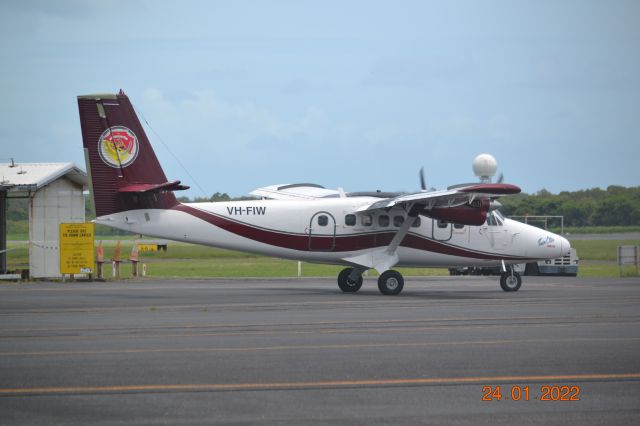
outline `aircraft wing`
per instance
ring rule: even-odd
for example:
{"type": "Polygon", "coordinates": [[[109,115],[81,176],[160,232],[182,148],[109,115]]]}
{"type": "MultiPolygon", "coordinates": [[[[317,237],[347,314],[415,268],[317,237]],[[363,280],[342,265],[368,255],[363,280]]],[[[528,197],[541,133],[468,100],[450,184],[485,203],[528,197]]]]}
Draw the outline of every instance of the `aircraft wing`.
{"type": "Polygon", "coordinates": [[[304,183],[299,184],[292,184],[274,185],[258,188],[250,192],[250,195],[271,199],[292,200],[327,198],[330,197],[338,197],[345,194],[337,190],[328,189],[316,184],[304,183]]]}
{"type": "Polygon", "coordinates": [[[408,203],[424,205],[428,209],[436,207],[444,208],[449,207],[455,207],[470,203],[477,199],[488,199],[492,200],[503,196],[520,193],[521,189],[517,186],[509,184],[492,184],[488,183],[484,184],[473,184],[457,185],[445,190],[434,191],[405,194],[395,197],[383,199],[361,207],[357,210],[361,212],[380,209],[387,209],[399,204],[404,204],[408,203]]]}
{"type": "MultiPolygon", "coordinates": [[[[397,205],[401,205],[407,210],[409,218],[415,218],[420,214],[424,214],[433,218],[446,220],[456,223],[479,224],[485,221],[491,200],[507,195],[520,193],[520,188],[514,185],[506,184],[465,184],[451,187],[446,190],[405,194],[380,200],[358,208],[359,212],[390,208],[397,205]]],[[[398,262],[397,248],[408,233],[413,220],[405,220],[387,247],[382,247],[342,259],[348,262],[368,268],[375,268],[380,273],[388,270],[398,262]]]]}

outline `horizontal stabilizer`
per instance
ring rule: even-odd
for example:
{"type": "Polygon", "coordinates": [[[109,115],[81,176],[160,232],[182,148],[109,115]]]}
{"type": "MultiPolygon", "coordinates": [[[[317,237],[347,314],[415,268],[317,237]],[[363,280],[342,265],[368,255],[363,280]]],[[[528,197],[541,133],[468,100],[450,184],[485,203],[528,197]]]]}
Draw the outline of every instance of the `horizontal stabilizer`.
{"type": "Polygon", "coordinates": [[[176,191],[189,189],[189,186],[181,185],[179,180],[161,183],[158,184],[148,183],[143,183],[129,184],[118,189],[118,193],[143,193],[165,191],[176,191]]]}

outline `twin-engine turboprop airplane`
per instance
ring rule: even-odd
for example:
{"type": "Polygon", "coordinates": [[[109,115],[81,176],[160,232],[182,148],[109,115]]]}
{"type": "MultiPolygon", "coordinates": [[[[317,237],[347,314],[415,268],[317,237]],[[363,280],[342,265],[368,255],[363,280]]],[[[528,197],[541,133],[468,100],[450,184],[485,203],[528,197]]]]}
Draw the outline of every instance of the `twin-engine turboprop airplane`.
{"type": "Polygon", "coordinates": [[[521,192],[517,185],[482,183],[458,185],[438,191],[423,191],[407,194],[376,192],[347,193],[342,190],[330,190],[314,184],[275,185],[259,188],[250,193],[260,199],[248,201],[206,203],[179,203],[173,192],[189,188],[176,181],[168,181],[127,96],[121,93],[79,96],[78,101],[87,168],[90,173],[98,223],[140,234],[285,258],[345,266],[338,276],[338,286],[344,292],[356,292],[362,287],[362,272],[373,268],[379,272],[378,287],[383,294],[393,295],[402,292],[404,281],[402,275],[391,268],[398,266],[422,267],[501,266],[503,272],[499,282],[504,291],[518,291],[522,279],[509,265],[543,259],[556,258],[569,251],[570,243],[561,236],[505,218],[492,207],[496,198],[521,192]]]}

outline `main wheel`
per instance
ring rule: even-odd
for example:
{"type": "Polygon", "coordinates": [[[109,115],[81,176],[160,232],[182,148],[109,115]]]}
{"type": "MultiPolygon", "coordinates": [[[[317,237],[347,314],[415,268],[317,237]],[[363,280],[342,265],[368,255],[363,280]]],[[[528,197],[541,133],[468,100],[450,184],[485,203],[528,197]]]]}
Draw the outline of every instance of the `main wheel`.
{"type": "Polygon", "coordinates": [[[404,284],[404,280],[402,276],[399,272],[392,270],[388,270],[380,275],[378,279],[378,286],[381,293],[387,295],[394,295],[398,294],[402,291],[404,284]]]}
{"type": "Polygon", "coordinates": [[[350,293],[357,292],[361,287],[363,283],[363,279],[361,273],[355,281],[350,278],[354,268],[344,268],[339,274],[337,279],[339,288],[346,293],[350,293]]]}
{"type": "Polygon", "coordinates": [[[508,292],[511,291],[516,291],[520,288],[522,283],[522,279],[520,275],[516,272],[506,272],[501,275],[500,281],[500,285],[503,290],[508,292]]]}

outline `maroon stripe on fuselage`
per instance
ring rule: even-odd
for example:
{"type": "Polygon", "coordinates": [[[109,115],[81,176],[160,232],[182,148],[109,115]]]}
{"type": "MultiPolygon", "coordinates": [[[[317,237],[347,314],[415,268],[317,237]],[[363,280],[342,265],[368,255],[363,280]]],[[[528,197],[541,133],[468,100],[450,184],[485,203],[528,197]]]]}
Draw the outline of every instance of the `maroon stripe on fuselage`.
{"type": "MultiPolygon", "coordinates": [[[[172,208],[187,213],[231,233],[256,241],[275,246],[295,250],[310,251],[309,234],[296,234],[277,231],[258,227],[226,218],[216,214],[181,204],[172,208]]],[[[524,258],[515,256],[506,256],[474,251],[451,245],[411,233],[403,239],[401,246],[431,252],[467,258],[495,260],[524,260],[524,258]]],[[[340,235],[335,235],[335,244],[331,252],[344,252],[383,247],[389,245],[396,231],[384,231],[375,233],[340,235]]],[[[315,247],[331,247],[332,236],[314,236],[315,247]]]]}

